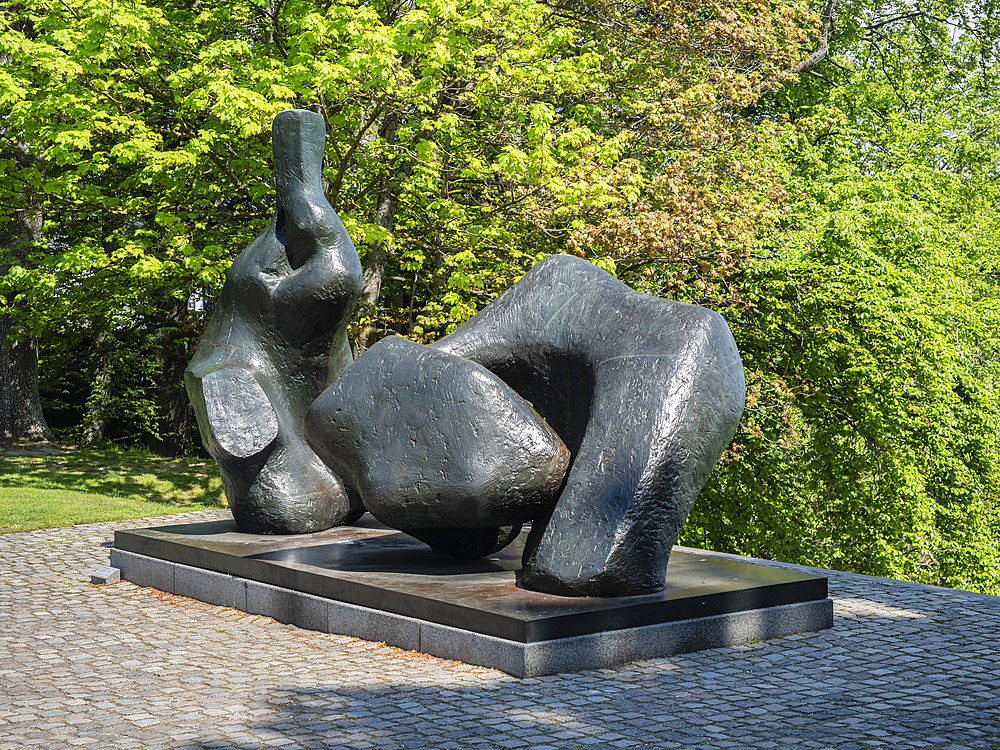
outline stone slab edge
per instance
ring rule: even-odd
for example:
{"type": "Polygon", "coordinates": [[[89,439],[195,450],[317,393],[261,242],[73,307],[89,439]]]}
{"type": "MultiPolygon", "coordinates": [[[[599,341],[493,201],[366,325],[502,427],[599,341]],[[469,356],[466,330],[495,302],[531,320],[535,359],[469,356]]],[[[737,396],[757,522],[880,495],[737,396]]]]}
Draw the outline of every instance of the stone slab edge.
{"type": "Polygon", "coordinates": [[[120,569],[123,580],[212,604],[232,608],[312,630],[350,636],[502,671],[516,677],[532,677],[586,669],[608,668],[633,661],[713,648],[725,647],[833,627],[833,603],[830,598],[745,611],[543,641],[523,643],[324,598],[218,572],[210,571],[113,548],[110,553],[111,565],[120,569]]]}
{"type": "Polygon", "coordinates": [[[675,545],[673,549],[689,553],[741,561],[764,566],[796,571],[828,578],[832,575],[841,576],[855,580],[864,581],[874,585],[893,588],[942,594],[955,598],[986,601],[995,604],[1000,598],[996,595],[911,581],[874,576],[865,574],[778,561],[675,545]]]}

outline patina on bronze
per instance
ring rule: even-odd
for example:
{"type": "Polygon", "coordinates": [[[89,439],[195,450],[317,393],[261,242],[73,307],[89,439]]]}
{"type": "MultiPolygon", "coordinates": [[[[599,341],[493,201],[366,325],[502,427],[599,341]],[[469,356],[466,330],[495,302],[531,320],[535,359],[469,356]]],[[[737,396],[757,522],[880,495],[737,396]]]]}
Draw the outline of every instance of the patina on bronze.
{"type": "Polygon", "coordinates": [[[745,391],[742,365],[730,331],[718,313],[638,293],[586,261],[570,256],[549,257],[457,331],[426,348],[395,338],[377,344],[352,365],[345,332],[360,284],[360,265],[348,235],[318,187],[323,143],[323,118],[307,111],[281,112],[273,124],[279,205],[271,225],[234,263],[213,318],[186,378],[207,449],[219,461],[236,524],[247,533],[309,532],[349,522],[366,508],[391,527],[409,532],[441,552],[472,558],[491,554],[512,540],[523,522],[533,524],[523,550],[522,586],[560,595],[610,597],[662,591],[669,552],[700,488],[734,433],[742,413],[745,391]]]}
{"type": "Polygon", "coordinates": [[[552,512],[536,519],[525,548],[523,582],[528,588],[569,595],[600,596],[648,593],[662,589],[668,555],[701,487],[734,433],[743,411],[745,386],[741,360],[726,322],[712,310],[638,293],[583,259],[562,255],[544,259],[500,297],[456,331],[431,346],[483,364],[533,404],[569,446],[575,460],[552,512]]]}

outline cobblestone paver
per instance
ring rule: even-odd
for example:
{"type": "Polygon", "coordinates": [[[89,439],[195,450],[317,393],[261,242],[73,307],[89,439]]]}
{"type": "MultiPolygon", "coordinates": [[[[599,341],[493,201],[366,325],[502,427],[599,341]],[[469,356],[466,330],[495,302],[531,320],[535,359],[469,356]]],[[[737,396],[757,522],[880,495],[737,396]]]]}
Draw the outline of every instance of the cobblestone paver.
{"type": "Polygon", "coordinates": [[[106,586],[89,585],[89,574],[106,562],[113,528],[219,517],[218,511],[0,536],[0,750],[86,746],[94,748],[456,748],[830,748],[1000,748],[1000,598],[830,572],[831,590],[837,604],[834,629],[749,645],[640,662],[619,668],[520,680],[496,672],[345,637],[312,632],[125,583],[106,586]]]}

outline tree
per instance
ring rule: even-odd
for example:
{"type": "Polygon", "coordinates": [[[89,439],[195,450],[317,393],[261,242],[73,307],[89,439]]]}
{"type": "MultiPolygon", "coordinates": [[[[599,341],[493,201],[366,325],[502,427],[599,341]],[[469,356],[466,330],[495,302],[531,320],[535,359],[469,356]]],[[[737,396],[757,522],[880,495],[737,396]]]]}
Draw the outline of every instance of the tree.
{"type": "Polygon", "coordinates": [[[906,8],[855,6],[831,41],[831,57],[810,76],[764,101],[755,116],[773,119],[782,133],[772,153],[788,174],[779,181],[787,188],[771,236],[761,236],[738,269],[712,268],[739,301],[692,293],[725,309],[741,346],[751,388],[746,417],[731,460],[717,476],[687,528],[688,540],[753,554],[986,591],[1000,591],[997,485],[998,442],[997,367],[998,302],[997,170],[992,32],[987,28],[972,29],[956,6],[939,16],[906,8]]]}
{"type": "MultiPolygon", "coordinates": [[[[38,391],[38,360],[37,339],[19,329],[14,312],[28,303],[23,294],[9,293],[3,297],[3,309],[0,313],[0,441],[19,440],[50,440],[52,436],[43,416],[38,391]]],[[[28,246],[41,240],[41,212],[29,194],[21,194],[22,206],[0,231],[0,274],[9,275],[11,267],[24,262],[28,246]]]]}
{"type": "MultiPolygon", "coordinates": [[[[571,233],[610,206],[634,206],[642,183],[655,178],[657,149],[694,154],[712,140],[707,130],[780,76],[797,54],[805,12],[803,4],[690,2],[660,6],[551,5],[530,0],[477,0],[469,3],[363,4],[280,2],[266,8],[234,0],[203,7],[161,0],[124,6],[102,0],[71,3],[30,0],[7,12],[14,21],[0,36],[0,48],[31,62],[4,70],[0,98],[9,120],[27,134],[45,174],[38,184],[46,214],[46,248],[12,273],[41,303],[20,315],[39,331],[55,330],[67,316],[91,334],[89,347],[110,357],[113,350],[95,340],[126,342],[135,328],[165,331],[177,305],[197,290],[212,298],[229,258],[252,236],[268,213],[267,124],[275,111],[290,104],[319,108],[330,123],[329,191],[364,256],[366,297],[355,336],[357,352],[390,329],[426,341],[463,321],[542,255],[564,249],[571,233]],[[20,33],[17,23],[31,23],[34,35],[20,33]]],[[[100,412],[109,402],[102,390],[107,367],[95,367],[88,403],[100,412]]],[[[197,339],[197,326],[187,328],[177,356],[197,339]]],[[[183,431],[176,418],[159,429],[176,436],[183,431]]],[[[161,356],[163,378],[178,369],[161,356]]],[[[84,421],[95,426],[104,418],[93,412],[84,421]]]]}
{"type": "MultiPolygon", "coordinates": [[[[43,416],[38,393],[38,364],[37,339],[21,328],[16,311],[27,307],[30,299],[14,287],[0,297],[0,443],[12,440],[49,440],[52,436],[43,416]]],[[[18,129],[8,124],[0,127],[0,164],[16,173],[16,182],[8,188],[12,195],[7,207],[11,214],[6,223],[0,225],[0,277],[10,277],[12,267],[23,267],[30,250],[41,240],[42,208],[31,175],[38,173],[29,149],[18,129]]],[[[0,51],[0,66],[9,67],[15,64],[13,56],[5,51],[0,51]]],[[[21,23],[19,32],[30,35],[30,26],[21,23]]]]}

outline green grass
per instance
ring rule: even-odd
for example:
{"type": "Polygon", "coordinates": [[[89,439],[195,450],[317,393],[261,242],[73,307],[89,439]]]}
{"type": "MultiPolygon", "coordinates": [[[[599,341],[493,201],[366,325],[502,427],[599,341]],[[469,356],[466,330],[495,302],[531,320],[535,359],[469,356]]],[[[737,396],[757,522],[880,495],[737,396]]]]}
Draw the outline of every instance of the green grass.
{"type": "Polygon", "coordinates": [[[0,534],[61,526],[226,507],[217,465],[208,461],[165,458],[146,453],[99,450],[82,450],[55,455],[0,456],[0,534]]]}

